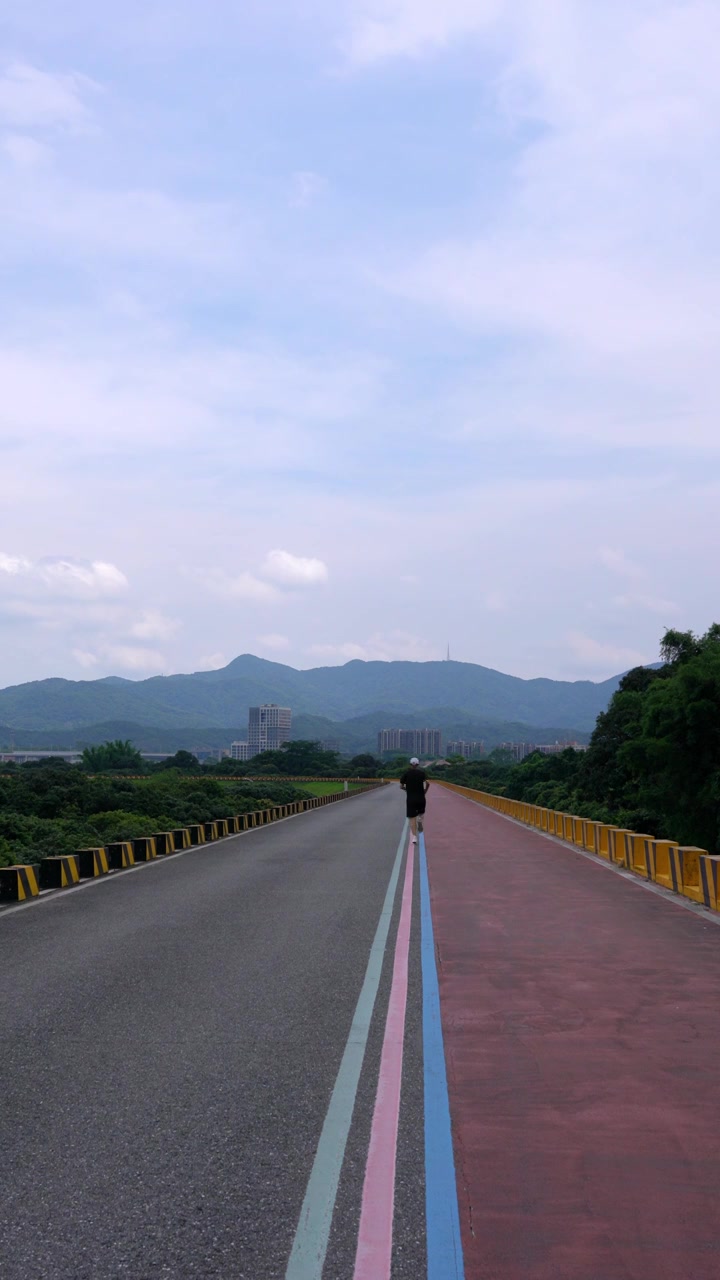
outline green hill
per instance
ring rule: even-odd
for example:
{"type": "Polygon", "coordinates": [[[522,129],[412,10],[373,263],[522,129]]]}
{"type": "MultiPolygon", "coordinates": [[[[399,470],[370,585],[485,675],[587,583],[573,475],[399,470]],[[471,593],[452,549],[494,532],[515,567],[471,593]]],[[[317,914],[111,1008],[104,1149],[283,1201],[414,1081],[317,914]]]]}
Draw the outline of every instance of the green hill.
{"type": "Polygon", "coordinates": [[[178,735],[187,731],[227,730],[242,734],[249,705],[268,701],[292,706],[297,731],[304,716],[334,722],[322,736],[339,737],[338,723],[371,717],[373,722],[356,728],[371,732],[392,722],[407,728],[433,723],[458,736],[469,736],[470,728],[461,733],[461,725],[476,726],[472,736],[485,736],[479,726],[502,723],[547,730],[547,726],[566,725],[576,730],[591,731],[598,713],[606,708],[620,676],[597,684],[589,681],[565,682],[543,679],[525,680],[468,662],[351,662],[339,667],[323,667],[304,671],[244,654],[221,670],[135,681],[114,677],[91,681],[51,679],[0,689],[0,723],[11,737],[21,730],[55,735],[89,730],[94,726],[123,723],[178,735]]]}

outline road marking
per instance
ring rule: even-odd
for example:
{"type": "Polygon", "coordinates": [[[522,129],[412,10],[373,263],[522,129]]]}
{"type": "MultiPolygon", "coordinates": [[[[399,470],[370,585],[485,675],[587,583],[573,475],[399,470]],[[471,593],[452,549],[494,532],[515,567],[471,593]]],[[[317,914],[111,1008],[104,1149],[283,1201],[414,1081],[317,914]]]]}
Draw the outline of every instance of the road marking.
{"type": "Polygon", "coordinates": [[[427,1264],[427,1280],[464,1280],[464,1265],[460,1229],[449,1103],[428,877],[425,837],[421,834],[419,839],[421,913],[421,949],[423,992],[423,1030],[427,1264]]]}
{"type": "Polygon", "coordinates": [[[374,1007],[382,971],[384,956],[408,827],[406,819],[402,832],[371,950],[365,976],[318,1144],[302,1207],[284,1280],[321,1280],[339,1181],[374,1007]]]}
{"type": "Polygon", "coordinates": [[[412,916],[412,899],[415,846],[411,845],[407,860],[391,987],[364,1183],[354,1275],[354,1280],[390,1280],[392,1261],[394,1198],[398,1133],[408,984],[408,963],[412,916]]]}

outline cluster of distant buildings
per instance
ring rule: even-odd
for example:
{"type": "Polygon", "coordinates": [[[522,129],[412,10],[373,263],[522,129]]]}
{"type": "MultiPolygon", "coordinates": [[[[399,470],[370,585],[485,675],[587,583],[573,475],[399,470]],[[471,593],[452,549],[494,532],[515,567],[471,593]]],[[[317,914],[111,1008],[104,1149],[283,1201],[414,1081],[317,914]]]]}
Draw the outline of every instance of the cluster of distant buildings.
{"type": "MultiPolygon", "coordinates": [[[[270,703],[249,708],[247,739],[232,741],[229,749],[197,752],[199,758],[229,758],[239,761],[247,761],[263,752],[277,750],[292,739],[292,708],[270,703]]],[[[377,751],[380,758],[395,752],[428,760],[451,756],[461,756],[466,759],[476,759],[485,755],[484,740],[448,739],[443,752],[442,732],[438,727],[415,729],[387,728],[378,731],[377,751]]],[[[573,741],[558,741],[552,744],[537,744],[530,742],[502,742],[499,749],[509,753],[517,763],[536,750],[546,755],[558,754],[567,749],[586,750],[586,746],[573,741]]],[[[18,763],[56,757],[75,763],[82,757],[79,751],[29,751],[0,752],[0,762],[14,761],[18,763]]],[[[319,743],[324,750],[339,751],[340,745],[336,739],[319,743]]],[[[143,757],[149,760],[166,759],[166,753],[144,753],[143,757]]]]}
{"type": "Polygon", "coordinates": [[[407,730],[396,728],[380,730],[378,734],[378,754],[382,756],[393,751],[407,754],[411,756],[435,758],[445,755],[461,755],[468,759],[482,756],[485,752],[484,742],[480,740],[448,740],[443,754],[442,741],[442,730],[429,728],[407,730]]]}
{"type": "Polygon", "coordinates": [[[499,749],[512,755],[515,761],[519,762],[535,751],[545,755],[557,755],[568,749],[572,749],[576,751],[586,751],[588,746],[574,741],[557,741],[552,744],[537,744],[530,742],[504,742],[499,745],[499,749]]]}

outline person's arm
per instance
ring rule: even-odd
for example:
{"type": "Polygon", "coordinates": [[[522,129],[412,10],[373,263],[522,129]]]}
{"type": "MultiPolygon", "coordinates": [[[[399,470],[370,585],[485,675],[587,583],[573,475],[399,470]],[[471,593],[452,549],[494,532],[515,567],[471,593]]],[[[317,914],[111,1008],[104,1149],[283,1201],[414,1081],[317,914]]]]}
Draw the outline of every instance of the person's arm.
{"type": "Polygon", "coordinates": [[[426,778],[424,782],[424,791],[426,795],[427,793],[430,785],[430,781],[426,778]]]}
{"type": "Polygon", "coordinates": [[[406,782],[407,774],[405,773],[400,777],[399,782],[401,789],[406,790],[406,782]]]}

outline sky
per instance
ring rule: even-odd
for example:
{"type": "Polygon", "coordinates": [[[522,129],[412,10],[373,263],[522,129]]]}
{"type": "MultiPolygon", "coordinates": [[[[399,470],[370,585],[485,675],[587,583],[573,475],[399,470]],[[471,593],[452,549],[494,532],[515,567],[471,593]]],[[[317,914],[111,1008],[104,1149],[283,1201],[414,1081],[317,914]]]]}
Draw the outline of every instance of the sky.
{"type": "Polygon", "coordinates": [[[720,325],[719,6],[712,0],[310,0],[300,6],[285,0],[126,0],[122,6],[28,0],[5,10],[0,30],[0,686],[49,676],[134,678],[219,667],[245,651],[302,668],[360,659],[435,659],[450,655],[526,677],[597,680],[656,657],[665,627],[701,630],[720,618],[720,379],[717,356],[720,325]]]}

